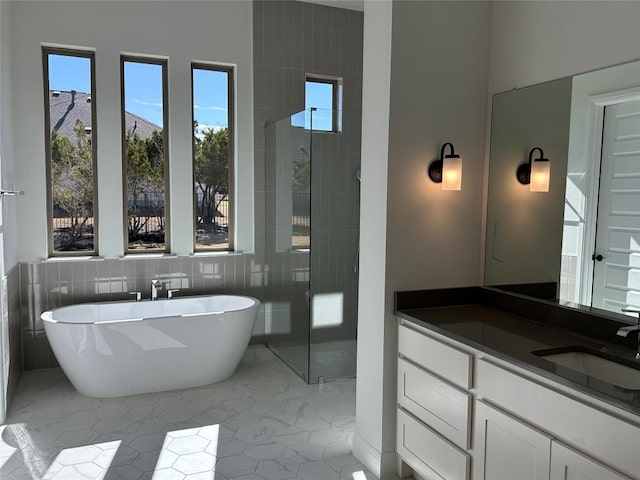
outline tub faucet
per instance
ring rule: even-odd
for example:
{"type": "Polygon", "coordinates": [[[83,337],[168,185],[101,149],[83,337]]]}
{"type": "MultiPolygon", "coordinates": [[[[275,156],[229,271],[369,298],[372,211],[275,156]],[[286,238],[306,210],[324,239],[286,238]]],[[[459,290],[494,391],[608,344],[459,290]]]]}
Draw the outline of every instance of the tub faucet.
{"type": "Polygon", "coordinates": [[[151,281],[151,301],[154,301],[158,299],[158,291],[162,289],[162,286],[159,280],[156,279],[151,281]]]}
{"type": "Polygon", "coordinates": [[[638,314],[638,321],[637,325],[633,326],[633,325],[620,328],[617,332],[617,336],[627,337],[630,332],[636,332],[638,339],[637,347],[636,352],[635,359],[640,361],[640,309],[628,308],[623,308],[622,311],[629,313],[634,313],[638,314]]]}

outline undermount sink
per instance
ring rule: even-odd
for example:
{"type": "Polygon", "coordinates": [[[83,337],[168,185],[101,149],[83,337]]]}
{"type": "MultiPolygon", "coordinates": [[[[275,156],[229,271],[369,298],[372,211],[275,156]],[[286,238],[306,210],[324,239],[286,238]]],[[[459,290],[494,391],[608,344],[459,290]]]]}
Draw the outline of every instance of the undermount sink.
{"type": "Polygon", "coordinates": [[[556,364],[625,389],[634,390],[640,390],[640,361],[637,366],[628,366],[615,360],[608,358],[607,354],[584,347],[567,347],[536,351],[532,353],[556,364]]]}

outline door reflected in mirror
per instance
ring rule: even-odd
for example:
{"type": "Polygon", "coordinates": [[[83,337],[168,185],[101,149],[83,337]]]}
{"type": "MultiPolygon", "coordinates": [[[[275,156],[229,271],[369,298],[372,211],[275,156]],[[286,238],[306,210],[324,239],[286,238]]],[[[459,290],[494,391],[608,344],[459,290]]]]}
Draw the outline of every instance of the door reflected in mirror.
{"type": "Polygon", "coordinates": [[[630,63],[494,95],[492,111],[485,262],[485,284],[568,305],[579,304],[619,313],[623,307],[640,307],[640,61],[630,63]],[[549,161],[549,188],[547,192],[533,192],[515,176],[520,164],[526,163],[528,152],[535,147],[542,148],[549,161]]]}

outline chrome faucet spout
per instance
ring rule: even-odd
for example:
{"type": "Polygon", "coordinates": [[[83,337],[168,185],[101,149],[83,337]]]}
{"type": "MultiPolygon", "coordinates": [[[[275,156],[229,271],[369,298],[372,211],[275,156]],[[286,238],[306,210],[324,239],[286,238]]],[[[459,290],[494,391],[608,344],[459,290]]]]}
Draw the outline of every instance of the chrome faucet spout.
{"type": "Polygon", "coordinates": [[[640,333],[640,326],[635,325],[635,326],[631,325],[631,326],[622,327],[617,331],[617,335],[619,336],[626,337],[632,332],[636,331],[640,333]]]}
{"type": "Polygon", "coordinates": [[[617,334],[618,336],[627,337],[629,333],[633,332],[637,332],[637,347],[635,357],[636,360],[640,361],[640,309],[634,308],[623,308],[622,311],[628,313],[634,313],[638,315],[638,322],[636,326],[631,325],[618,329],[617,334]]]}
{"type": "Polygon", "coordinates": [[[152,280],[151,283],[151,301],[154,301],[158,299],[158,291],[162,289],[162,286],[159,280],[152,280]]]}

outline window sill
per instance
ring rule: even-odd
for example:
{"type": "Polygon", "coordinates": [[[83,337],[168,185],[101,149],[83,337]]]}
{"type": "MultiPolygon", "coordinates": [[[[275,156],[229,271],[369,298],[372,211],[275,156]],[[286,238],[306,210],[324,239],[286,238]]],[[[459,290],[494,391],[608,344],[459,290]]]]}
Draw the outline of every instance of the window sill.
{"type": "Polygon", "coordinates": [[[126,254],[118,258],[125,260],[134,259],[149,259],[170,258],[174,258],[178,255],[170,253],[159,252],[157,253],[150,253],[130,254],[126,254]]]}
{"type": "Polygon", "coordinates": [[[246,254],[242,251],[202,251],[200,252],[195,252],[188,255],[191,257],[208,257],[229,256],[240,256],[246,254]]]}
{"type": "Polygon", "coordinates": [[[78,261],[102,261],[106,259],[102,256],[84,255],[78,255],[76,256],[59,256],[49,257],[45,259],[45,262],[50,263],[58,263],[78,261]]]}

